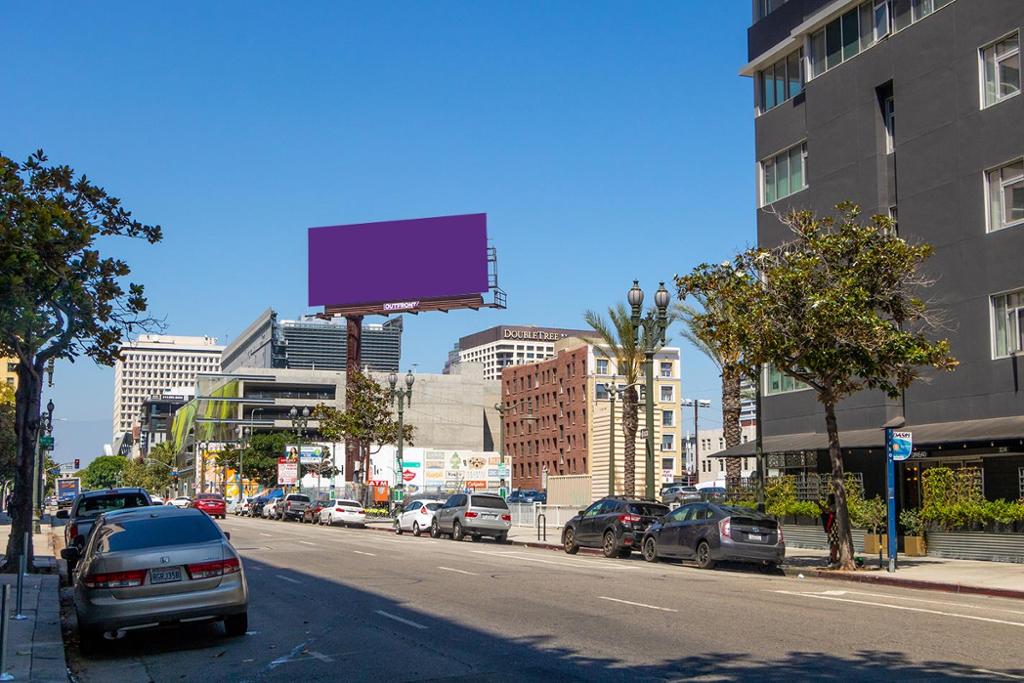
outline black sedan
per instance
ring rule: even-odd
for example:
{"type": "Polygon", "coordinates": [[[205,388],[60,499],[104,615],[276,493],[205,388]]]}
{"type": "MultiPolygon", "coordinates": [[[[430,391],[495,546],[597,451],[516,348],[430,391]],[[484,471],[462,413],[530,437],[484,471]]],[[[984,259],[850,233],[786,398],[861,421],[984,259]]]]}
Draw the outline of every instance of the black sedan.
{"type": "Polygon", "coordinates": [[[756,563],[773,569],[785,558],[785,547],[782,528],[775,520],[763,514],[748,509],[707,502],[696,502],[684,505],[652,524],[645,532],[641,548],[643,558],[651,563],[664,558],[694,560],[700,568],[710,569],[719,561],[732,561],[756,563]]]}

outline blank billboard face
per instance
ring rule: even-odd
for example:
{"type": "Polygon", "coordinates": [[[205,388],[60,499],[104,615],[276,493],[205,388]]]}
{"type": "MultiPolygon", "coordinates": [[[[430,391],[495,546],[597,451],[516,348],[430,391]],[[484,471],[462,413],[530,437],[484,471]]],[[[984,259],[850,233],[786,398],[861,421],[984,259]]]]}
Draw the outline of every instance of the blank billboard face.
{"type": "Polygon", "coordinates": [[[484,293],[488,288],[486,214],[463,215],[310,228],[308,232],[309,306],[334,306],[408,301],[484,293]]]}

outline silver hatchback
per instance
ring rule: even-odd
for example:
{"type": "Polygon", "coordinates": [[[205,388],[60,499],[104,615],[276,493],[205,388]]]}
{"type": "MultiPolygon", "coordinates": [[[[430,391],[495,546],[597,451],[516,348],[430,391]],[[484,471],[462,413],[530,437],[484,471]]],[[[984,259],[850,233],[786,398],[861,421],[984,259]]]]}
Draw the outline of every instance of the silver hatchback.
{"type": "Polygon", "coordinates": [[[435,511],[430,530],[432,537],[437,538],[443,535],[448,535],[454,540],[460,541],[469,535],[475,543],[485,536],[489,536],[499,543],[505,543],[511,524],[511,513],[505,500],[496,494],[472,493],[470,494],[456,494],[450,497],[441,508],[435,511]]]}
{"type": "Polygon", "coordinates": [[[127,630],[205,620],[223,620],[228,636],[243,636],[247,628],[248,590],[240,558],[218,526],[200,510],[162,506],[107,513],[100,516],[80,555],[77,547],[66,548],[60,553],[65,560],[78,562],[74,577],[74,600],[82,646],[86,649],[96,646],[104,635],[127,630]]]}

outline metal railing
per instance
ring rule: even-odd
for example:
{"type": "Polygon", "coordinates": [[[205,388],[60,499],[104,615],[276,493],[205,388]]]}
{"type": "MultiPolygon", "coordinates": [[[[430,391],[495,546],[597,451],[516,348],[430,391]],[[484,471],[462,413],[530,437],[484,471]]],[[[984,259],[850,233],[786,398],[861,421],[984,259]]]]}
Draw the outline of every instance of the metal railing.
{"type": "Polygon", "coordinates": [[[516,526],[537,528],[539,515],[542,515],[545,525],[553,530],[562,528],[568,520],[575,516],[580,510],[579,506],[550,505],[538,503],[513,503],[508,505],[512,516],[512,525],[516,526]]]}

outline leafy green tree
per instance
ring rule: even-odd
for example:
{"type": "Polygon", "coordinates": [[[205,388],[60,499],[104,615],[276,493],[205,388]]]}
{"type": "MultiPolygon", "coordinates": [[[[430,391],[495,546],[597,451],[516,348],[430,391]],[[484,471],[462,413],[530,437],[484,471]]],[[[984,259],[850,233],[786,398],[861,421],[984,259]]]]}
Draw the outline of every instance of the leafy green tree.
{"type": "Polygon", "coordinates": [[[128,460],[125,464],[122,476],[122,481],[125,486],[137,486],[145,489],[152,494],[162,496],[168,494],[173,484],[173,479],[171,475],[175,459],[173,448],[170,443],[164,442],[153,446],[144,460],[128,460]]]}
{"type": "MultiPolygon", "coordinates": [[[[312,417],[320,421],[319,431],[324,437],[333,441],[353,440],[360,444],[360,452],[364,455],[363,472],[367,472],[370,444],[377,444],[378,449],[385,444],[397,444],[399,437],[398,423],[393,411],[393,401],[389,389],[379,384],[371,377],[357,371],[347,373],[346,408],[340,411],[334,407],[321,404],[314,409],[312,417]]],[[[406,444],[413,445],[414,426],[404,423],[401,436],[406,444]]]]}
{"type": "Polygon", "coordinates": [[[119,456],[100,456],[95,459],[84,469],[79,474],[82,479],[81,483],[84,489],[98,489],[109,488],[121,485],[123,473],[128,462],[126,458],[119,456]]]}
{"type": "Polygon", "coordinates": [[[126,334],[156,327],[157,322],[145,316],[147,306],[142,285],[125,281],[131,270],[124,260],[101,256],[98,241],[107,246],[111,237],[142,238],[153,244],[161,239],[161,227],[146,225],[132,218],[120,201],[65,165],[49,166],[41,149],[20,163],[0,154],[0,355],[13,355],[19,360],[15,420],[17,447],[11,530],[6,555],[6,569],[16,567],[22,551],[21,536],[31,530],[33,456],[40,423],[40,406],[44,369],[50,361],[88,356],[101,365],[113,365],[126,334]]]}
{"type": "MultiPolygon", "coordinates": [[[[608,321],[597,311],[587,310],[584,314],[584,320],[596,333],[599,343],[594,352],[611,360],[616,367],[616,374],[623,377],[627,386],[623,394],[622,409],[622,428],[624,437],[623,484],[625,496],[635,495],[636,479],[636,436],[639,426],[639,393],[635,385],[643,381],[645,357],[644,350],[647,346],[648,330],[653,330],[656,313],[652,308],[645,313],[640,344],[637,340],[636,329],[632,322],[630,309],[623,302],[608,308],[608,321]]],[[[674,314],[668,317],[669,326],[673,321],[674,314]]],[[[660,342],[655,348],[660,348],[660,342]]]]}
{"type": "Polygon", "coordinates": [[[724,298],[731,311],[742,311],[744,315],[717,317],[704,312],[693,317],[704,333],[716,338],[735,337],[748,371],[757,365],[769,365],[810,387],[823,407],[837,508],[836,522],[840,543],[840,567],[848,569],[854,566],[844,467],[835,410],[841,400],[864,389],[876,389],[895,399],[920,376],[923,367],[951,371],[958,363],[950,354],[949,341],[933,339],[944,324],[940,313],[930,308],[920,295],[933,282],[921,273],[921,266],[934,250],[928,244],[913,244],[895,235],[891,219],[875,215],[866,226],[859,223],[860,208],[846,202],[837,206],[837,215],[819,218],[809,212],[793,212],[781,220],[791,229],[794,238],[774,248],[752,248],[723,264],[698,266],[691,274],[676,279],[682,297],[691,293],[724,298]]]}
{"type": "Polygon", "coordinates": [[[294,440],[294,436],[287,432],[282,432],[257,433],[252,435],[246,444],[245,448],[232,450],[227,455],[222,454],[221,465],[239,470],[239,458],[242,457],[242,470],[246,479],[259,482],[265,486],[271,487],[277,484],[277,478],[278,458],[284,455],[287,446],[294,440]]]}

